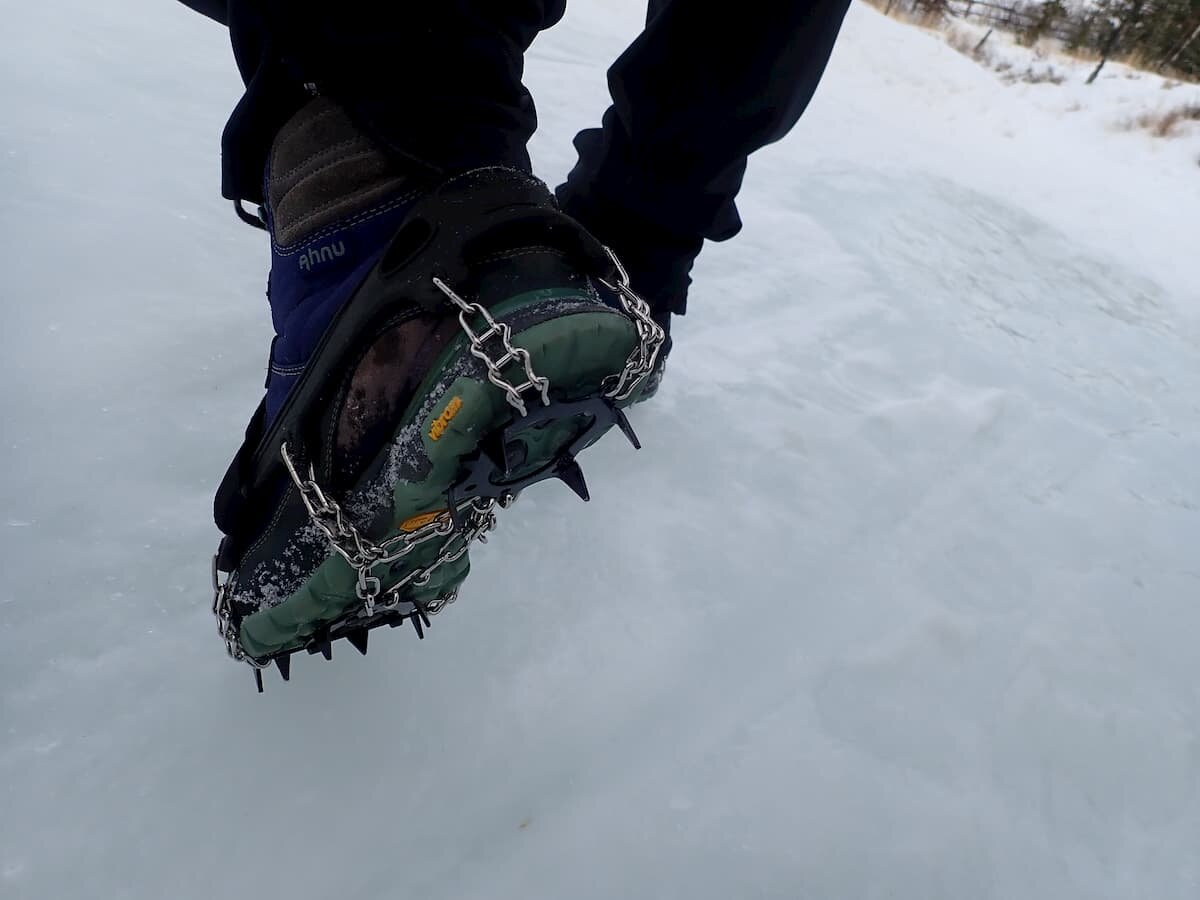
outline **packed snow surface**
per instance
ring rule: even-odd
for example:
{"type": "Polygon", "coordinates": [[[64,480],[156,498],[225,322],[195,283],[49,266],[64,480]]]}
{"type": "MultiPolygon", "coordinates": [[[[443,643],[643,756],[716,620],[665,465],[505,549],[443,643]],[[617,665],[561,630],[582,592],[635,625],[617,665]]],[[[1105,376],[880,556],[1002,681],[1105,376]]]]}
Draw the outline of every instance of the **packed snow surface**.
{"type": "MultiPolygon", "coordinates": [[[[238,224],[218,194],[218,133],[240,90],[222,29],[170,2],[65,0],[11,9],[0,53],[0,244],[3,262],[0,509],[0,896],[6,900],[328,898],[816,898],[1193,899],[1200,895],[1200,326],[1200,133],[1163,140],[1121,127],[1130,86],[1164,105],[1194,90],[1111,66],[1094,86],[1010,83],[929,34],[855,5],[819,96],[797,130],[753,160],[741,205],[745,232],[704,254],[662,395],[634,417],[647,449],[637,454],[617,438],[590,452],[591,505],[551,486],[523,498],[476,560],[463,595],[420,644],[409,631],[377,634],[365,659],[340,644],[332,665],[305,657],[258,697],[247,669],[225,660],[209,611],[210,498],[260,393],[268,339],[263,236],[238,224]]],[[[574,162],[569,138],[605,107],[604,68],[638,29],[642,10],[630,0],[575,0],[566,21],[536,43],[527,68],[543,121],[533,148],[539,172],[553,182],[574,162]]]]}

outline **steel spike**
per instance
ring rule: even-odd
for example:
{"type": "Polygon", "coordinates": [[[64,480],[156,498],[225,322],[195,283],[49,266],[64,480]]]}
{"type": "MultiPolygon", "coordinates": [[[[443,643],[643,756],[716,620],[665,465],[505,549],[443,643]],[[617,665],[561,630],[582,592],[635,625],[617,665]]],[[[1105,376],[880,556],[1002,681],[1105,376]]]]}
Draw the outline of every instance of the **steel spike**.
{"type": "Polygon", "coordinates": [[[454,531],[462,531],[464,527],[462,516],[458,508],[458,499],[454,486],[447,490],[446,498],[447,504],[452,524],[454,531]]]}
{"type": "Polygon", "coordinates": [[[290,680],[290,670],[291,658],[289,654],[275,658],[275,662],[283,680],[286,682],[290,680]]]}
{"type": "Polygon", "coordinates": [[[415,615],[411,615],[409,618],[420,640],[424,640],[424,630],[419,617],[415,615]]]}
{"type": "Polygon", "coordinates": [[[363,655],[367,655],[369,632],[365,627],[364,628],[349,632],[346,636],[349,643],[363,655]]]}
{"type": "Polygon", "coordinates": [[[327,640],[319,646],[319,651],[327,661],[331,661],[332,657],[332,643],[327,640]]]}
{"type": "Polygon", "coordinates": [[[264,688],[262,676],[262,670],[256,667],[254,669],[254,677],[258,693],[264,693],[264,688]]]}
{"type": "Polygon", "coordinates": [[[497,469],[501,470],[504,475],[512,471],[512,466],[508,451],[508,442],[505,438],[504,433],[499,433],[485,441],[481,448],[483,452],[497,469]]]}
{"type": "Polygon", "coordinates": [[[579,465],[573,457],[567,457],[557,465],[557,474],[560,480],[565,484],[585,502],[590,500],[590,496],[582,470],[579,465]]]}
{"type": "Polygon", "coordinates": [[[635,449],[640,450],[642,446],[628,419],[623,410],[614,408],[613,413],[616,424],[635,449]]]}

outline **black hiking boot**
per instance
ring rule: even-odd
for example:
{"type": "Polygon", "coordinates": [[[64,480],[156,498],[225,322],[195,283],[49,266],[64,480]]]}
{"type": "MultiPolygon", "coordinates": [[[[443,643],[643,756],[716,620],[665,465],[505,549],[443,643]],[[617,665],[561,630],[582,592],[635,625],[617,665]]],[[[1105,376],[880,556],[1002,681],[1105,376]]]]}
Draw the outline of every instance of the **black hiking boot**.
{"type": "Polygon", "coordinates": [[[273,241],[269,295],[275,328],[266,393],[215,499],[216,522],[225,535],[214,564],[215,610],[230,654],[260,669],[273,660],[287,679],[291,654],[302,649],[329,657],[332,642],[343,636],[365,653],[369,628],[410,622],[422,637],[432,615],[454,599],[469,570],[468,545],[494,527],[497,512],[538,481],[557,478],[586,500],[588,493],[576,457],[615,425],[637,446],[622,409],[641,396],[666,337],[629,285],[614,255],[559,209],[545,185],[523,172],[502,168],[479,169],[442,180],[403,171],[358,131],[335,105],[316,99],[283,128],[271,156],[266,217],[273,241]]]}

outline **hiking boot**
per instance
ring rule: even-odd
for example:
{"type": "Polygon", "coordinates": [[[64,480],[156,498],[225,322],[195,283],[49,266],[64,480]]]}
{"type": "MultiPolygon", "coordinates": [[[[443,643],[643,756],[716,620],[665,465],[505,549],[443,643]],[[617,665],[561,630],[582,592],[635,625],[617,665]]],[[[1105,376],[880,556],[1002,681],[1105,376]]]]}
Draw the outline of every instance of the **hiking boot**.
{"type": "Polygon", "coordinates": [[[275,330],[264,398],[215,499],[216,522],[225,535],[214,564],[215,611],[230,654],[260,669],[273,659],[288,678],[291,652],[331,654],[331,642],[344,636],[365,653],[369,628],[410,622],[422,638],[431,616],[453,601],[469,570],[469,543],[494,527],[497,513],[533,484],[555,477],[588,499],[577,456],[615,425],[637,444],[622,410],[643,390],[665,338],[611,252],[560,210],[544,184],[519,170],[486,167],[441,180],[419,171],[404,172],[330,102],[317,98],[281,130],[270,158],[265,218],[273,242],[268,293],[275,330]]]}

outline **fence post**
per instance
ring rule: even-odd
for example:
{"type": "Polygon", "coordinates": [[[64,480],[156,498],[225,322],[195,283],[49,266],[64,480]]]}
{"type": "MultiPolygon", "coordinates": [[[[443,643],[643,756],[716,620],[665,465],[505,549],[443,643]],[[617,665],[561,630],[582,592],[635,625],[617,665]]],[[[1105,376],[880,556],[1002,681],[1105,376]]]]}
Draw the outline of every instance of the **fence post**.
{"type": "Polygon", "coordinates": [[[1184,52],[1197,37],[1200,37],[1200,23],[1196,28],[1168,57],[1161,61],[1156,70],[1160,72],[1173,63],[1184,52]]]}

